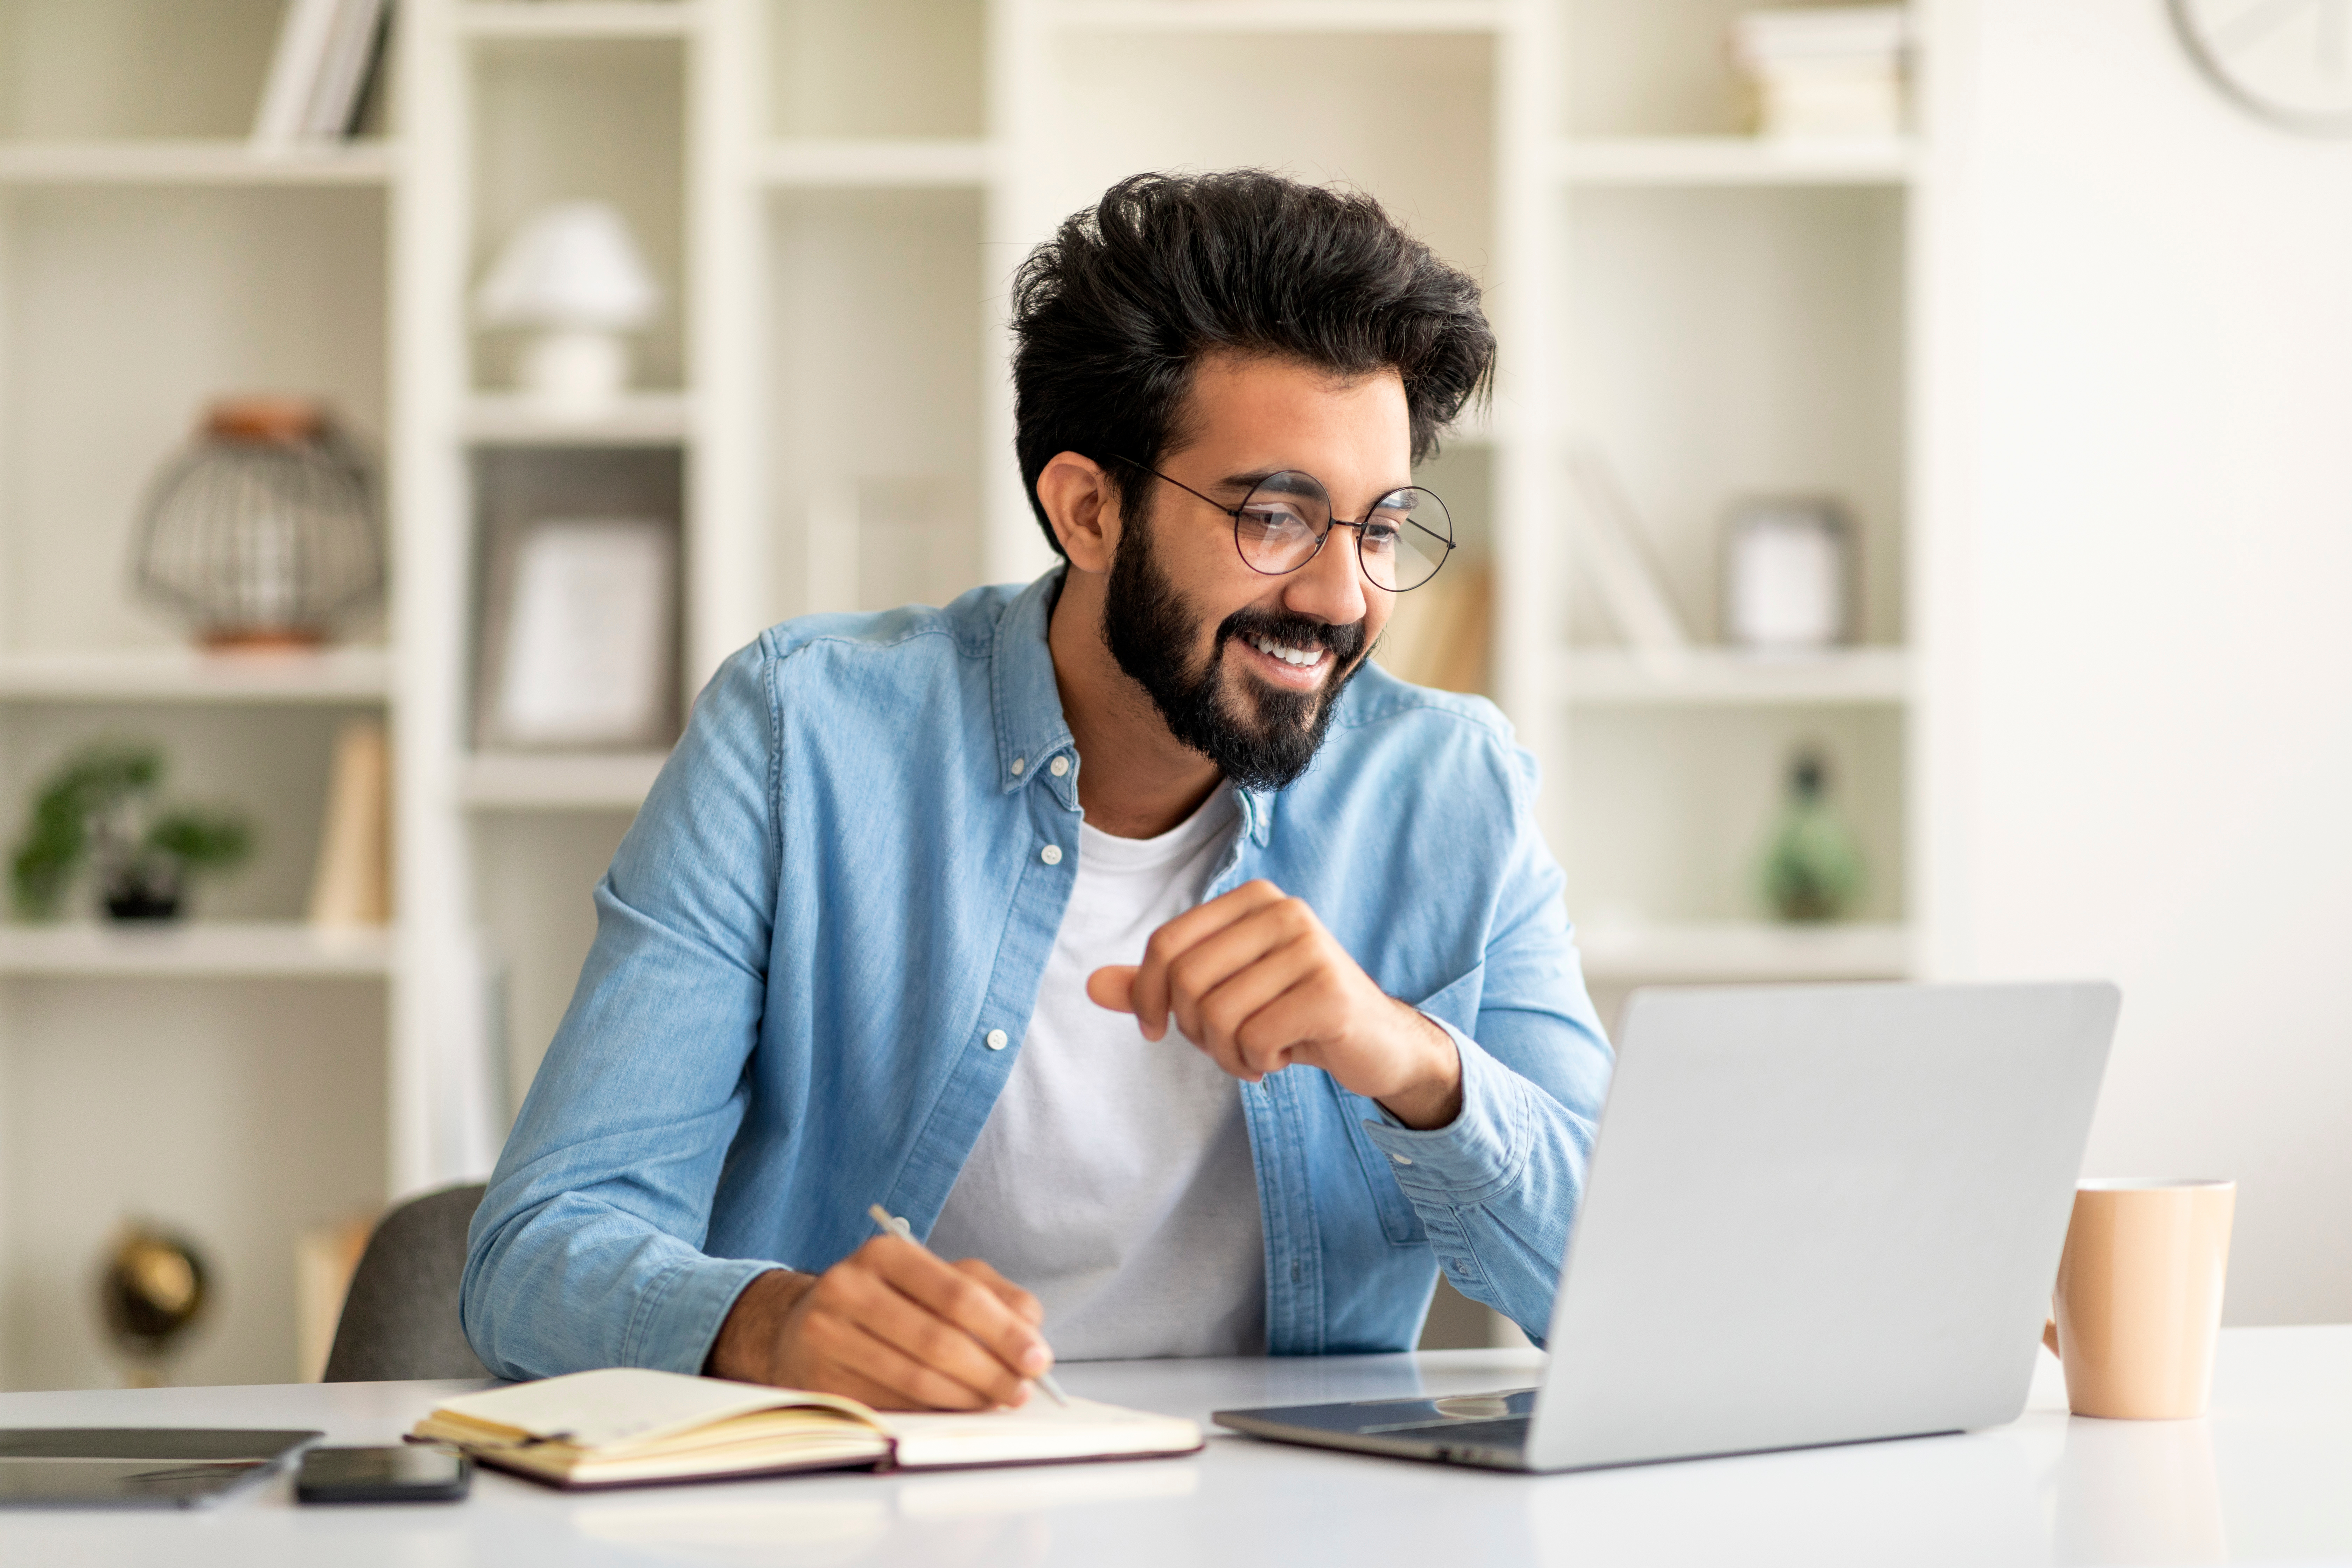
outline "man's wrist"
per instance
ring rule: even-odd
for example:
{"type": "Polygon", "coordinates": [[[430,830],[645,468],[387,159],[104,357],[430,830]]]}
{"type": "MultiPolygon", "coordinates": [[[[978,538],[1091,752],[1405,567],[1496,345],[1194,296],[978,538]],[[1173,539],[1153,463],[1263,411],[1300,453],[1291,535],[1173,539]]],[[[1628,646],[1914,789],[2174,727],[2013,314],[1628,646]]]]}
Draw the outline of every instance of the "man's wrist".
{"type": "Polygon", "coordinates": [[[1459,1051],[1448,1032],[1409,1005],[1396,1002],[1403,1025],[1426,1050],[1427,1068],[1404,1089],[1379,1097],[1377,1103],[1408,1127],[1417,1131],[1436,1131],[1451,1124],[1460,1113],[1463,1103],[1463,1068],[1459,1051]]]}
{"type": "Polygon", "coordinates": [[[754,1277],[738,1296],[714,1339],[702,1370],[705,1375],[741,1382],[769,1384],[776,1381],[774,1371],[786,1319],[806,1291],[816,1283],[816,1277],[779,1267],[754,1277]]]}

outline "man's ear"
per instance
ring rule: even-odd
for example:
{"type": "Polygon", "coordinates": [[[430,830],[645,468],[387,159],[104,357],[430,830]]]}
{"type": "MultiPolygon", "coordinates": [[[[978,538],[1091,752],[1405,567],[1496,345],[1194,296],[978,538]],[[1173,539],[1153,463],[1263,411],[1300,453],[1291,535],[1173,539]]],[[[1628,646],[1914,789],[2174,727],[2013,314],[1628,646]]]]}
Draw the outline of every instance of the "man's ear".
{"type": "Polygon", "coordinates": [[[1117,494],[1106,470],[1092,459],[1066,450],[1050,459],[1037,478],[1037,494],[1063,549],[1076,570],[1098,574],[1108,573],[1118,544],[1121,521],[1117,494]]]}

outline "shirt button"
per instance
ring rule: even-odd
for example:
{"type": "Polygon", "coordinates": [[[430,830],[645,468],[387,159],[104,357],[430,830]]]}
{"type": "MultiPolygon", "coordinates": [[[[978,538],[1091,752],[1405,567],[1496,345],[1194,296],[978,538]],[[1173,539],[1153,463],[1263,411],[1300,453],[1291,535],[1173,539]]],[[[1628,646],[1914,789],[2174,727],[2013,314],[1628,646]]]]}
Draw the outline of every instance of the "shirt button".
{"type": "Polygon", "coordinates": [[[1390,1156],[1394,1163],[1401,1166],[1410,1166],[1414,1163],[1407,1156],[1393,1153],[1390,1156]]]}
{"type": "Polygon", "coordinates": [[[1016,776],[1023,774],[1025,769],[1025,758],[1015,757],[1011,763],[1011,772],[1016,776]]]}
{"type": "Polygon", "coordinates": [[[1070,770],[1070,763],[1068,758],[1063,755],[1055,755],[1049,764],[1049,773],[1055,777],[1061,777],[1066,775],[1070,770]]]}
{"type": "Polygon", "coordinates": [[[1007,1033],[1001,1028],[989,1031],[985,1037],[985,1044],[990,1050],[1002,1050],[1009,1044],[1007,1033]]]}
{"type": "Polygon", "coordinates": [[[1041,861],[1049,866],[1058,865],[1062,858],[1062,850],[1057,845],[1048,844],[1040,850],[1041,861]]]}

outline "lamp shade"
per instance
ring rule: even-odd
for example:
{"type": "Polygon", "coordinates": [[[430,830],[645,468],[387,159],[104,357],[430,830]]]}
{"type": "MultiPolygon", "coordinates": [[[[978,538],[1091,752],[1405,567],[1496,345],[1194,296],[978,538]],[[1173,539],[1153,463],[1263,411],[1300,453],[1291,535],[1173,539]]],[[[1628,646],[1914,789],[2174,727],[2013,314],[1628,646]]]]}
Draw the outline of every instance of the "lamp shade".
{"type": "Polygon", "coordinates": [[[621,215],[606,203],[578,200],[541,208],[509,241],[478,289],[478,317],[487,325],[618,331],[645,325],[659,305],[661,294],[621,215]]]}

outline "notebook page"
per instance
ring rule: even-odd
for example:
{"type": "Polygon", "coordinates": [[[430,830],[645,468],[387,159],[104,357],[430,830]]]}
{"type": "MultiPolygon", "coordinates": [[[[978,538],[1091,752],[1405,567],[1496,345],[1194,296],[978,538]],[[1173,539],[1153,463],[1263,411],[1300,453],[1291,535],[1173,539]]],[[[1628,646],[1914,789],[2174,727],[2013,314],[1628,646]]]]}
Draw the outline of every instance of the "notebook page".
{"type": "Polygon", "coordinates": [[[869,1424],[879,1424],[868,1407],[841,1396],[766,1387],[647,1369],[613,1368],[574,1373],[453,1398],[443,1403],[442,1411],[515,1429],[537,1438],[566,1437],[574,1447],[588,1450],[622,1444],[643,1444],[755,1411],[811,1405],[838,1410],[869,1424]]]}
{"type": "Polygon", "coordinates": [[[1041,1394],[1035,1394],[1021,1408],[970,1413],[888,1414],[876,1418],[896,1439],[895,1461],[903,1469],[1189,1452],[1202,1447],[1202,1429],[1192,1421],[1076,1398],[1065,1409],[1041,1394]]]}

